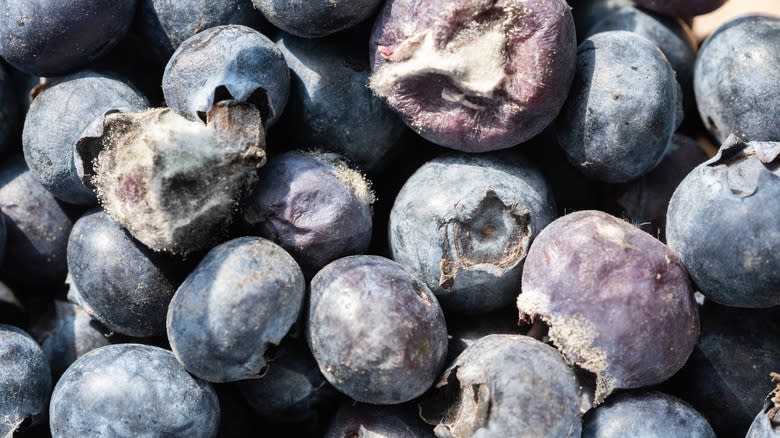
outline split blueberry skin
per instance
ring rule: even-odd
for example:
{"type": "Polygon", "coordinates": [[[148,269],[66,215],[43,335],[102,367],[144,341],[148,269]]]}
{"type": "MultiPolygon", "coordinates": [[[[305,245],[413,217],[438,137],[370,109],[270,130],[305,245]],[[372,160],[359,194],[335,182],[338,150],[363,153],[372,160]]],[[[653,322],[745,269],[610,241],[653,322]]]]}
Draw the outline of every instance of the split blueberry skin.
{"type": "Polygon", "coordinates": [[[110,50],[126,33],[134,16],[137,0],[74,0],[65,2],[58,0],[5,0],[0,5],[0,34],[4,36],[0,44],[0,57],[18,69],[35,76],[57,76],[72,72],[95,60],[110,50]]]}
{"type": "Polygon", "coordinates": [[[382,2],[381,0],[313,0],[301,1],[279,0],[252,0],[252,2],[272,24],[288,33],[305,38],[320,38],[356,25],[372,16],[382,2]]]}
{"type": "Polygon", "coordinates": [[[162,86],[167,106],[190,121],[204,120],[206,114],[218,101],[227,100],[252,103],[259,110],[265,127],[273,125],[283,112],[289,95],[290,79],[289,70],[281,52],[272,41],[252,28],[236,25],[226,25],[209,29],[197,34],[183,42],[169,60],[164,73],[162,86]]]}
{"type": "Polygon", "coordinates": [[[673,135],[683,118],[681,89],[675,78],[675,72],[661,51],[646,38],[626,31],[610,31],[596,34],[588,38],[579,46],[577,54],[577,72],[567,100],[557,120],[558,139],[570,162],[588,177],[611,183],[627,182],[649,172],[659,164],[673,135]]]}
{"type": "Polygon", "coordinates": [[[704,417],[684,402],[674,397],[658,392],[636,393],[627,392],[610,397],[607,402],[591,411],[584,417],[582,438],[613,438],[632,437],[655,438],[717,438],[715,433],[704,417]]]}
{"type": "Polygon", "coordinates": [[[422,422],[417,414],[415,406],[406,405],[400,406],[382,406],[359,404],[352,402],[346,402],[341,405],[331,421],[330,425],[323,438],[430,438],[434,437],[430,427],[422,422]]]}
{"type": "Polygon", "coordinates": [[[669,245],[677,252],[700,291],[708,298],[721,304],[738,307],[768,307],[780,304],[780,259],[776,256],[780,251],[780,211],[777,200],[780,195],[780,142],[746,142],[733,134],[725,142],[716,156],[695,168],[677,188],[669,204],[666,232],[669,245]]]}
{"type": "Polygon", "coordinates": [[[121,344],[102,347],[92,351],[79,359],[65,372],[53,390],[50,407],[50,427],[53,436],[62,438],[91,436],[98,437],[111,437],[115,436],[205,438],[215,437],[219,423],[220,409],[216,393],[210,384],[190,375],[176,360],[171,352],[157,347],[137,344],[121,344]]]}
{"type": "MultiPolygon", "coordinates": [[[[776,387],[765,399],[761,410],[756,416],[745,438],[777,438],[780,434],[780,429],[777,427],[780,422],[780,416],[778,416],[778,412],[780,404],[780,398],[778,395],[780,392],[780,387],[776,387]]],[[[773,381],[777,381],[776,377],[773,381]]]]}
{"type": "Polygon", "coordinates": [[[125,81],[115,77],[88,71],[71,75],[40,93],[31,103],[24,125],[23,144],[25,159],[31,171],[44,187],[59,199],[73,204],[92,205],[97,203],[96,194],[81,180],[84,165],[76,152],[77,145],[85,138],[98,136],[102,133],[105,114],[112,112],[135,112],[149,107],[144,96],[125,81]]]}
{"type": "Polygon", "coordinates": [[[751,141],[780,141],[780,126],[777,122],[777,110],[780,106],[780,18],[754,15],[737,18],[723,25],[705,41],[700,50],[694,72],[694,84],[699,114],[706,127],[718,141],[723,142],[732,133],[751,141]]]}
{"type": "Polygon", "coordinates": [[[48,362],[42,350],[32,337],[19,328],[7,325],[0,324],[0,437],[11,437],[16,429],[26,421],[28,425],[35,425],[44,418],[47,410],[52,387],[51,375],[48,362]]]}
{"type": "Polygon", "coordinates": [[[361,255],[342,258],[324,267],[312,280],[306,328],[307,340],[322,373],[335,388],[357,401],[374,404],[398,404],[417,398],[430,387],[443,367],[447,348],[447,332],[443,313],[435,297],[425,285],[417,280],[400,265],[390,260],[376,256],[361,255]]]}
{"type": "Polygon", "coordinates": [[[212,249],[181,285],[172,299],[168,310],[167,323],[168,340],[176,357],[190,373],[210,382],[226,382],[261,377],[269,361],[265,356],[271,345],[278,345],[296,321],[303,302],[306,286],[302,272],[291,256],[271,241],[256,237],[242,237],[222,244],[212,249]]]}

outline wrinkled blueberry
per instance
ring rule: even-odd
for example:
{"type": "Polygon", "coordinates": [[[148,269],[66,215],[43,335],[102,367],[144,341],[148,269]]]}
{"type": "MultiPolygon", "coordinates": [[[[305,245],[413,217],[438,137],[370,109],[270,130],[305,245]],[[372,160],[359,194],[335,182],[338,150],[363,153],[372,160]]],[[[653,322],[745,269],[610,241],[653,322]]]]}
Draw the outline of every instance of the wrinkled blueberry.
{"type": "Polygon", "coordinates": [[[339,408],[332,420],[324,438],[433,438],[434,435],[430,427],[421,421],[417,414],[414,406],[379,406],[359,404],[352,402],[345,402],[339,408]]]}
{"type": "Polygon", "coordinates": [[[373,91],[388,103],[414,131],[436,144],[468,152],[482,152],[510,147],[526,141],[543,130],[555,117],[563,104],[574,73],[576,37],[569,7],[564,0],[515,0],[499,3],[474,0],[441,1],[415,0],[388,0],[377,21],[370,41],[372,70],[370,85],[373,91]]]}
{"type": "Polygon", "coordinates": [[[651,236],[626,222],[599,211],[583,211],[570,214],[557,220],[544,229],[533,243],[526,258],[522,279],[522,291],[517,301],[521,320],[542,321],[549,326],[549,338],[567,360],[596,376],[595,404],[599,404],[616,389],[642,387],[662,382],[679,370],[688,358],[699,334],[699,319],[692,287],[687,272],[673,251],[651,236]]]}
{"type": "Polygon", "coordinates": [[[62,438],[91,436],[98,437],[132,436],[145,437],[184,437],[188,438],[215,437],[219,423],[220,411],[217,396],[210,384],[192,376],[178,363],[171,352],[155,347],[136,344],[120,344],[102,347],[88,353],[77,360],[63,375],[53,390],[50,407],[50,427],[53,436],[62,438]]]}
{"type": "Polygon", "coordinates": [[[357,401],[375,404],[396,404],[408,401],[419,396],[431,386],[444,364],[447,346],[447,333],[443,313],[435,297],[425,285],[412,277],[402,266],[390,260],[376,256],[350,256],[333,262],[322,269],[312,280],[306,330],[308,342],[322,373],[334,387],[357,401]]]}
{"type": "MultiPolygon", "coordinates": [[[[750,427],[745,438],[776,438],[780,436],[780,384],[778,384],[774,390],[766,397],[762,410],[758,413],[750,427]]],[[[780,375],[772,372],[772,378],[773,382],[780,382],[780,375]]]]}
{"type": "Polygon", "coordinates": [[[746,142],[733,135],[727,139],[716,156],[695,168],[677,188],[669,204],[666,232],[668,243],[676,251],[702,293],[708,298],[721,304],[740,307],[768,307],[780,304],[780,258],[776,257],[780,250],[780,205],[776,202],[780,194],[780,142],[746,142]]]}
{"type": "Polygon", "coordinates": [[[662,14],[687,18],[705,14],[721,7],[727,0],[634,0],[637,5],[662,14]]]}
{"type": "Polygon", "coordinates": [[[319,38],[354,26],[372,16],[382,2],[381,0],[312,0],[302,1],[280,0],[252,0],[253,3],[271,23],[288,33],[307,38],[319,38]]]}

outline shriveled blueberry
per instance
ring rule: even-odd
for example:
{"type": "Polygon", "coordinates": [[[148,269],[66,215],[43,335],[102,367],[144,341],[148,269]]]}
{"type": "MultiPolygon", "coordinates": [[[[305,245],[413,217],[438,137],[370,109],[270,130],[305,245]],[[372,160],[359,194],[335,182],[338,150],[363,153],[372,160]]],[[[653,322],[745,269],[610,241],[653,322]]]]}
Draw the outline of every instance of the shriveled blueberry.
{"type": "Polygon", "coordinates": [[[677,188],[669,204],[666,232],[668,243],[679,255],[694,281],[706,297],[721,304],[740,307],[768,307],[780,304],[780,258],[776,257],[780,250],[780,205],[776,201],[780,195],[780,142],[746,142],[735,136],[729,136],[716,156],[695,168],[677,188]]]}
{"type": "Polygon", "coordinates": [[[380,14],[371,37],[372,90],[389,104],[414,131],[436,144],[468,152],[481,152],[511,147],[523,142],[541,132],[555,117],[563,104],[574,74],[576,41],[570,9],[564,0],[512,0],[498,3],[475,0],[440,1],[418,0],[388,0],[380,14]]]}
{"type": "Polygon", "coordinates": [[[688,358],[699,334],[699,316],[687,272],[673,251],[651,236],[626,222],[599,211],[581,211],[560,218],[544,229],[531,246],[523,270],[522,291],[517,301],[521,320],[534,321],[541,320],[549,326],[549,338],[568,361],[596,375],[595,404],[599,404],[616,389],[642,387],[662,382],[679,370],[688,358]]]}
{"type": "Polygon", "coordinates": [[[370,91],[367,85],[369,80],[369,63],[364,48],[352,42],[353,35],[312,40],[283,35],[276,41],[291,70],[291,89],[289,102],[281,121],[281,129],[289,142],[298,146],[314,146],[341,154],[366,171],[378,171],[400,147],[402,140],[408,129],[392,110],[370,91]]]}
{"type": "Polygon", "coordinates": [[[1,3],[0,26],[0,56],[15,67],[27,73],[39,76],[56,76],[71,72],[95,60],[113,47],[127,31],[132,21],[136,6],[136,0],[73,0],[65,2],[58,0],[6,0],[1,3]]]}
{"type": "Polygon", "coordinates": [[[149,106],[142,94],[123,80],[95,72],[81,72],[67,77],[41,92],[31,103],[25,122],[23,136],[23,147],[26,161],[31,171],[44,187],[60,199],[69,203],[89,205],[97,202],[94,192],[82,182],[83,164],[75,152],[78,143],[85,138],[101,135],[105,115],[114,112],[128,112],[141,111],[149,106]]]}
{"type": "Polygon", "coordinates": [[[205,120],[206,115],[217,102],[227,100],[252,103],[260,112],[265,127],[274,124],[283,112],[288,99],[290,84],[290,74],[283,55],[273,42],[262,34],[246,26],[228,25],[208,29],[184,41],[169,60],[164,73],[162,86],[167,106],[190,121],[205,120]]]}
{"type": "Polygon", "coordinates": [[[244,203],[244,220],[251,226],[251,230],[277,243],[295,257],[305,272],[312,275],[325,265],[341,257],[364,253],[368,247],[372,233],[372,217],[371,206],[374,200],[374,195],[366,178],[351,168],[337,155],[329,153],[309,152],[289,152],[273,158],[259,173],[260,181],[244,203]]]}
{"type": "Polygon", "coordinates": [[[7,324],[22,327],[26,325],[28,317],[27,310],[16,294],[7,286],[3,283],[0,282],[0,324],[7,324]]]}
{"type": "Polygon", "coordinates": [[[627,392],[609,397],[605,403],[591,411],[584,418],[582,438],[613,438],[632,437],[655,438],[716,438],[714,431],[705,418],[690,406],[677,398],[658,392],[637,393],[627,392]]]}
{"type": "Polygon", "coordinates": [[[262,15],[254,9],[251,0],[194,0],[182,1],[160,0],[141,0],[135,29],[142,37],[147,45],[154,50],[163,62],[167,61],[180,44],[194,35],[212,27],[232,24],[259,27],[262,23],[262,15]]]}
{"type": "Polygon", "coordinates": [[[93,211],[82,216],[74,225],[67,245],[67,258],[71,285],[79,292],[71,291],[69,298],[110,329],[119,333],[137,337],[164,335],[167,307],[181,278],[176,260],[165,255],[156,254],[131,237],[119,224],[102,211],[93,211]]]}
{"type": "Polygon", "coordinates": [[[511,305],[518,292],[523,262],[531,242],[539,232],[557,216],[554,201],[542,175],[532,163],[520,155],[508,153],[475,156],[461,155],[439,157],[423,165],[407,181],[395,200],[390,216],[389,232],[392,257],[426,283],[447,310],[472,313],[490,311],[511,305]]]}
{"type": "Polygon", "coordinates": [[[702,15],[715,10],[722,6],[727,0],[634,0],[637,5],[662,14],[679,17],[690,18],[698,15],[702,15]]]}
{"type": "Polygon", "coordinates": [[[102,347],[88,353],[77,360],[63,375],[57,384],[52,395],[50,407],[50,428],[53,436],[66,438],[91,436],[100,437],[116,436],[205,438],[216,436],[220,414],[217,396],[210,384],[188,374],[169,351],[156,347],[137,344],[121,344],[102,347]]]}
{"type": "Polygon", "coordinates": [[[271,23],[288,33],[307,38],[319,38],[354,26],[372,16],[382,2],[381,0],[309,0],[305,1],[277,0],[251,0],[256,8],[260,10],[271,23]]]}
{"type": "Polygon", "coordinates": [[[608,31],[591,36],[578,47],[577,71],[571,91],[557,121],[558,139],[570,162],[588,177],[611,183],[626,182],[637,178],[655,168],[661,160],[674,132],[682,121],[682,102],[681,89],[675,78],[675,72],[663,54],[652,42],[636,34],[624,31],[608,31]]]}
{"type": "Polygon", "coordinates": [[[444,373],[429,396],[423,401],[421,415],[428,423],[435,426],[435,435],[440,438],[467,437],[481,438],[517,436],[540,437],[579,437],[581,429],[578,384],[573,371],[555,349],[529,337],[518,335],[489,335],[478,340],[465,350],[444,373]]]}
{"type": "Polygon", "coordinates": [[[734,133],[749,140],[762,141],[780,141],[780,126],[777,122],[777,109],[780,105],[780,18],[757,15],[735,18],[723,25],[705,41],[700,50],[694,70],[694,86],[699,113],[705,125],[712,135],[720,141],[725,141],[730,134],[734,133]]]}
{"type": "Polygon", "coordinates": [[[265,139],[259,111],[252,105],[226,101],[219,103],[209,111],[206,124],[188,121],[169,109],[158,109],[140,113],[107,115],[102,136],[81,143],[79,152],[82,162],[94,164],[85,173],[85,178],[96,186],[99,199],[105,210],[143,244],[154,250],[182,254],[209,248],[221,241],[239,202],[257,180],[256,170],[265,163],[265,139]]]}
{"type": "MultiPolygon", "coordinates": [[[[778,384],[774,390],[765,398],[764,404],[762,410],[758,413],[750,427],[745,438],[775,438],[780,437],[780,384],[778,384]]],[[[780,375],[773,372],[772,377],[773,382],[780,382],[780,375]]]]}
{"type": "Polygon", "coordinates": [[[575,0],[569,2],[572,7],[572,13],[578,38],[578,42],[584,40],[589,34],[591,28],[602,19],[624,7],[631,6],[634,4],[632,0],[575,0]]]}
{"type": "Polygon", "coordinates": [[[17,145],[15,144],[18,137],[18,129],[21,121],[19,115],[21,105],[17,97],[16,91],[16,85],[13,78],[2,64],[0,64],[0,156],[4,156],[14,149],[17,145]]]}
{"type": "Polygon", "coordinates": [[[425,285],[417,280],[400,265],[390,260],[376,256],[350,256],[335,261],[323,268],[312,280],[306,331],[309,344],[322,373],[334,387],[357,401],[375,404],[396,404],[408,401],[419,396],[431,386],[443,366],[447,348],[447,335],[444,316],[435,297],[425,285]]]}
{"type": "Polygon", "coordinates": [[[272,345],[278,345],[296,320],[302,305],[306,287],[302,272],[291,256],[280,247],[265,239],[254,237],[242,237],[222,244],[212,249],[178,289],[169,306],[167,320],[168,339],[176,357],[189,372],[205,380],[216,382],[225,382],[261,377],[267,364],[265,354],[272,345]]]}
{"type": "Polygon", "coordinates": [[[332,420],[324,438],[434,438],[431,427],[422,422],[418,416],[414,406],[377,406],[345,402],[339,408],[332,420]]]}
{"type": "Polygon", "coordinates": [[[67,269],[66,256],[67,240],[73,223],[57,200],[34,177],[21,157],[17,157],[0,164],[0,210],[4,213],[7,227],[6,254],[2,263],[2,276],[12,287],[35,288],[64,282],[67,269]]]}
{"type": "Polygon", "coordinates": [[[51,375],[45,355],[33,338],[19,328],[7,325],[0,324],[0,436],[9,438],[13,436],[15,431],[24,423],[31,425],[36,424],[45,417],[52,388],[51,375]]]}

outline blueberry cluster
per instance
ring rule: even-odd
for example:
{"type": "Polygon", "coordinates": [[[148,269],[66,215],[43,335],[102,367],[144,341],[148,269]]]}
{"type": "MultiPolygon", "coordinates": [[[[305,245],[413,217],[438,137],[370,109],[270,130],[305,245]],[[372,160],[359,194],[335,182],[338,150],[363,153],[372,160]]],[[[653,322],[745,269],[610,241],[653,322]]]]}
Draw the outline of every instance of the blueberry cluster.
{"type": "Polygon", "coordinates": [[[704,41],[691,28],[726,0],[0,0],[0,437],[315,437],[344,438],[645,437],[649,438],[780,437],[780,51],[780,3],[772,13],[726,17],[704,41]]]}

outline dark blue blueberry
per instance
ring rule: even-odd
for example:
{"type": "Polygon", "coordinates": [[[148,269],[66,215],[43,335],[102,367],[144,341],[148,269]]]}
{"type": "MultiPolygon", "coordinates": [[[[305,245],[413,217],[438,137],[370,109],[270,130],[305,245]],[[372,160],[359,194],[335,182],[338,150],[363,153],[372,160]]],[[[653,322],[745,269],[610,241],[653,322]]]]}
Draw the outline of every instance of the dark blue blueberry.
{"type": "Polygon", "coordinates": [[[735,136],[729,136],[716,156],[694,169],[677,188],[669,204],[666,232],[668,243],[678,254],[696,284],[707,298],[724,305],[743,307],[768,307],[780,304],[780,236],[780,205],[776,202],[780,194],[780,142],[746,142],[735,136]]]}
{"type": "Polygon", "coordinates": [[[312,275],[325,265],[341,257],[364,253],[370,243],[372,232],[372,218],[371,205],[374,199],[369,183],[360,173],[350,168],[339,156],[329,153],[305,152],[290,152],[273,158],[259,173],[260,181],[244,204],[244,218],[253,231],[276,242],[293,255],[307,274],[312,275]]]}
{"type": "Polygon", "coordinates": [[[103,211],[93,211],[82,216],[74,225],[67,245],[67,259],[72,289],[68,298],[82,307],[91,315],[111,330],[123,334],[138,337],[161,335],[165,333],[165,317],[168,305],[179,283],[179,266],[173,259],[153,252],[134,239],[103,211]]]}
{"type": "MultiPolygon", "coordinates": [[[[745,438],[775,438],[780,437],[780,385],[778,385],[765,399],[763,408],[756,416],[745,438]]],[[[780,381],[780,376],[773,373],[773,381],[777,382],[780,381]]]]}
{"type": "Polygon", "coordinates": [[[44,419],[47,410],[52,387],[51,375],[46,357],[40,347],[27,333],[16,327],[0,324],[0,436],[10,438],[14,435],[14,431],[22,425],[33,425],[44,419]]]}
{"type": "Polygon", "coordinates": [[[571,91],[557,121],[558,138],[571,163],[588,177],[612,183],[625,182],[635,179],[655,168],[661,160],[674,132],[682,121],[682,102],[681,89],[675,78],[675,72],[660,50],[644,37],[626,31],[610,31],[594,35],[584,41],[578,48],[577,71],[571,91]]]}
{"type": "Polygon", "coordinates": [[[421,415],[428,423],[435,426],[434,432],[438,438],[462,437],[491,438],[516,436],[539,437],[579,438],[581,429],[580,400],[578,385],[574,372],[555,349],[530,337],[518,335],[489,335],[478,340],[468,347],[443,374],[430,394],[423,399],[421,415]]]}
{"type": "Polygon", "coordinates": [[[677,398],[659,392],[637,393],[627,392],[610,397],[604,404],[591,411],[584,417],[582,438],[616,438],[631,437],[654,438],[716,438],[714,431],[705,418],[690,406],[677,398]]]}
{"type": "Polygon", "coordinates": [[[220,415],[220,410],[217,396],[210,384],[192,376],[178,363],[171,352],[157,347],[135,344],[120,344],[107,346],[96,349],[79,358],[63,375],[57,384],[52,395],[50,407],[50,426],[52,435],[60,438],[105,437],[130,437],[211,438],[216,437],[220,415]]]}
{"type": "Polygon", "coordinates": [[[460,155],[437,158],[421,166],[405,184],[398,195],[390,215],[389,232],[392,258],[426,283],[447,310],[475,313],[488,311],[510,306],[517,295],[523,263],[531,242],[539,232],[556,217],[555,203],[542,175],[533,164],[522,156],[503,153],[476,156],[460,155]]]}
{"type": "Polygon", "coordinates": [[[355,35],[346,35],[324,39],[310,40],[284,35],[276,41],[292,72],[291,93],[287,108],[281,121],[286,141],[297,147],[316,147],[340,153],[366,171],[378,171],[400,147],[405,133],[409,132],[397,115],[368,88],[369,69],[368,58],[363,47],[350,40],[355,35]]]}
{"type": "Polygon", "coordinates": [[[21,106],[16,94],[18,85],[15,82],[13,77],[7,72],[5,67],[0,63],[0,157],[7,155],[9,151],[13,151],[17,145],[15,144],[18,139],[18,132],[21,119],[19,115],[21,106]]]}
{"type": "Polygon", "coordinates": [[[706,127],[717,140],[723,142],[732,132],[750,141],[780,141],[780,126],[777,122],[777,110],[780,106],[780,18],[756,15],[737,18],[723,25],[705,41],[700,50],[694,73],[694,85],[699,113],[706,127]]]}
{"type": "Polygon", "coordinates": [[[54,195],[65,202],[88,205],[97,203],[95,193],[82,182],[83,165],[76,151],[77,145],[85,138],[98,136],[102,133],[105,114],[112,112],[130,112],[143,110],[148,106],[145,98],[135,89],[120,79],[93,72],[82,72],[67,77],[41,92],[31,103],[25,122],[23,136],[23,147],[26,161],[33,175],[54,195]]]}
{"type": "Polygon", "coordinates": [[[4,213],[7,227],[6,255],[2,264],[2,277],[14,288],[19,286],[25,289],[60,284],[64,281],[67,269],[66,255],[67,241],[73,223],[57,200],[39,183],[28,169],[21,157],[16,157],[0,165],[0,210],[4,213]]]}
{"type": "Polygon", "coordinates": [[[252,2],[272,24],[289,33],[300,37],[311,38],[319,38],[354,26],[372,16],[382,2],[381,0],[308,0],[304,1],[286,0],[252,0],[252,2]]]}
{"type": "Polygon", "coordinates": [[[306,285],[302,272],[291,256],[280,247],[268,240],[255,237],[242,237],[222,244],[212,249],[179,288],[171,301],[167,318],[167,335],[175,356],[189,372],[211,382],[226,382],[261,377],[267,364],[266,352],[273,345],[278,345],[295,322],[302,306],[306,285]]]}
{"type": "Polygon", "coordinates": [[[57,76],[77,70],[103,55],[117,43],[127,31],[132,21],[136,7],[136,0],[4,0],[0,5],[3,12],[0,16],[0,56],[15,67],[27,73],[39,76],[57,76]]]}
{"type": "Polygon", "coordinates": [[[411,405],[401,406],[378,406],[346,402],[341,404],[331,421],[330,425],[323,438],[328,438],[434,438],[432,428],[421,421],[418,415],[416,406],[411,405]]]}
{"type": "Polygon", "coordinates": [[[165,69],[162,86],[167,106],[190,121],[204,119],[209,110],[219,101],[228,100],[251,103],[259,109],[265,127],[275,123],[281,115],[287,103],[290,85],[290,74],[283,55],[277,46],[264,35],[246,26],[228,25],[208,29],[184,41],[170,59],[165,69]]]}
{"type": "Polygon", "coordinates": [[[721,7],[727,0],[637,0],[633,0],[637,5],[662,14],[678,17],[689,18],[699,15],[705,14],[721,7]]]}
{"type": "Polygon", "coordinates": [[[334,387],[357,401],[375,404],[399,404],[418,397],[430,387],[444,365],[447,347],[447,333],[443,313],[435,297],[425,285],[417,280],[400,265],[383,257],[358,255],[342,258],[324,267],[312,280],[306,330],[309,345],[322,373],[334,387]]]}

